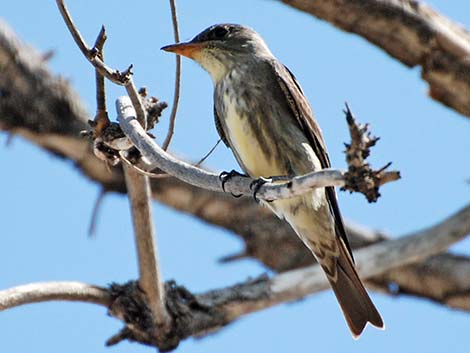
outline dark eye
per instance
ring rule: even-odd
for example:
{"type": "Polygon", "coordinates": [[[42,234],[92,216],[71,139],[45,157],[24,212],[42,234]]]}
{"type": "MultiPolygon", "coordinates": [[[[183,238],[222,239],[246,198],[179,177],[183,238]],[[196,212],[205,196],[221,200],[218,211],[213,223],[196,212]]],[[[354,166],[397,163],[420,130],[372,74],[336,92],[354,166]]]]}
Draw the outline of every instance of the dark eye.
{"type": "Polygon", "coordinates": [[[223,39],[229,32],[229,30],[225,27],[220,26],[213,29],[210,33],[211,40],[212,39],[223,39]]]}

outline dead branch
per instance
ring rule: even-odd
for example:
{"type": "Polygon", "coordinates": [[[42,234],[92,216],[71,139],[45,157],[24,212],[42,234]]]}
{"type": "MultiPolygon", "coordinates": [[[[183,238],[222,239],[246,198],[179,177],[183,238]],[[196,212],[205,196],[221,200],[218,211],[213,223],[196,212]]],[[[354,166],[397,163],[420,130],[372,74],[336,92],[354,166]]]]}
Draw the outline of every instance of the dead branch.
{"type": "Polygon", "coordinates": [[[169,322],[169,317],[165,305],[165,293],[163,289],[163,282],[161,278],[157,254],[157,248],[150,201],[151,195],[150,186],[147,177],[139,174],[133,169],[127,166],[123,166],[130,203],[134,228],[134,232],[139,264],[139,284],[144,293],[157,328],[164,331],[169,322]]]}
{"type": "Polygon", "coordinates": [[[28,284],[15,287],[0,291],[0,311],[10,309],[17,306],[34,303],[49,301],[72,301],[87,302],[102,305],[108,307],[111,303],[111,297],[108,293],[107,289],[79,282],[73,282],[41,282],[28,284]]]}
{"type": "Polygon", "coordinates": [[[422,78],[429,83],[429,95],[434,99],[446,105],[464,115],[470,118],[470,33],[421,2],[408,0],[282,0],[282,2],[331,23],[342,30],[360,35],[409,67],[420,66],[422,70],[422,78]]]}
{"type": "MultiPolygon", "coordinates": [[[[286,272],[275,276],[271,279],[263,277],[222,289],[210,291],[196,296],[184,288],[176,286],[173,281],[166,285],[167,307],[173,320],[171,329],[163,336],[153,336],[153,327],[150,312],[138,286],[133,282],[123,285],[112,285],[109,290],[110,313],[126,322],[126,328],[107,342],[114,344],[123,339],[129,339],[158,347],[162,352],[174,349],[182,339],[192,336],[200,336],[214,331],[232,322],[242,316],[281,303],[300,299],[308,295],[328,288],[328,283],[319,265],[286,272]]],[[[467,206],[442,222],[430,228],[393,240],[386,241],[360,250],[355,253],[360,275],[365,278],[379,275],[394,268],[421,261],[431,255],[439,253],[455,242],[470,234],[470,206],[467,206]]],[[[0,296],[0,309],[3,302],[12,301],[8,291],[1,291],[0,296]]],[[[38,294],[28,293],[31,297],[38,298],[38,294]]],[[[106,298],[100,289],[100,298],[106,298]]],[[[467,287],[470,282],[467,277],[467,287]]],[[[24,300],[21,304],[28,303],[24,300]]],[[[36,285],[36,289],[41,287],[36,285]]]]}
{"type": "Polygon", "coordinates": [[[348,170],[345,176],[345,184],[340,190],[348,190],[351,192],[359,192],[363,193],[369,202],[375,202],[380,196],[379,187],[388,182],[400,179],[400,173],[397,171],[384,171],[391,165],[391,161],[383,167],[376,171],[371,168],[367,160],[370,154],[370,148],[374,146],[380,138],[372,137],[368,124],[358,124],[347,103],[345,112],[351,138],[351,144],[345,144],[346,148],[346,159],[348,166],[348,170]]]}
{"type": "MultiPolygon", "coordinates": [[[[131,208],[139,265],[139,284],[144,293],[147,300],[156,324],[156,329],[165,331],[169,323],[169,318],[165,304],[165,296],[158,263],[156,241],[151,206],[151,192],[148,177],[139,174],[132,168],[126,165],[123,165],[124,172],[131,208]]],[[[130,99],[126,97],[128,101],[128,109],[131,109],[135,117],[136,113],[130,99]]],[[[119,117],[122,113],[122,109],[117,107],[119,117]]]]}
{"type": "MultiPolygon", "coordinates": [[[[145,129],[147,122],[146,113],[136,87],[132,79],[132,64],[125,70],[121,72],[117,70],[113,70],[104,63],[99,54],[100,52],[99,48],[89,48],[85,41],[76,27],[63,0],[56,0],[57,5],[64,20],[74,40],[82,53],[102,76],[107,78],[114,83],[125,87],[130,98],[136,110],[139,122],[145,129]]],[[[98,41],[96,42],[100,45],[102,44],[98,41]]]]}

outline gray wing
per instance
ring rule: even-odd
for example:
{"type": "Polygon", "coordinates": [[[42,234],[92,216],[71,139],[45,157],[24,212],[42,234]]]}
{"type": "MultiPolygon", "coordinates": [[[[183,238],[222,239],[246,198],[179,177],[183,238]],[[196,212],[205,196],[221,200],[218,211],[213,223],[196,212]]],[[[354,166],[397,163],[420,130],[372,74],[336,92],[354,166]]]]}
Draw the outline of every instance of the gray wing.
{"type": "MultiPolygon", "coordinates": [[[[330,168],[331,166],[325,143],[322,136],[321,130],[316,121],[309,104],[300,86],[295,77],[289,69],[274,59],[271,63],[275,77],[297,122],[307,138],[312,148],[319,159],[323,168],[330,168]]],[[[344,242],[352,259],[353,257],[340,212],[334,187],[325,187],[326,194],[330,209],[335,219],[335,223],[336,233],[344,242]]]]}

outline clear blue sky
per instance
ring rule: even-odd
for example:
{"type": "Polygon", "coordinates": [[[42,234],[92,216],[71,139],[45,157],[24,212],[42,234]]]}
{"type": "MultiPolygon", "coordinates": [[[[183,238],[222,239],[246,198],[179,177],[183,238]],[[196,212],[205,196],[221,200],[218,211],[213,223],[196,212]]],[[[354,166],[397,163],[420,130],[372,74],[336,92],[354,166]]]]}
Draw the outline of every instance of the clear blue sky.
{"type": "MultiPolygon", "coordinates": [[[[246,0],[226,2],[184,0],[178,3],[182,39],[188,39],[209,25],[219,22],[234,22],[248,25],[259,31],[273,51],[299,78],[323,129],[334,166],[344,168],[343,141],[347,141],[347,129],[341,111],[346,100],[362,122],[370,122],[374,133],[382,138],[371,159],[378,165],[392,160],[404,177],[401,181],[384,187],[379,203],[368,205],[361,195],[340,194],[340,205],[346,219],[400,236],[439,221],[469,202],[470,186],[464,181],[470,177],[470,157],[469,121],[428,98],[418,70],[404,67],[359,37],[341,32],[330,25],[274,1],[246,0]]],[[[87,238],[87,228],[98,187],[75,170],[72,164],[53,157],[20,138],[15,138],[10,148],[1,148],[0,218],[2,224],[0,254],[0,289],[35,281],[60,280],[78,280],[101,285],[129,280],[138,276],[127,199],[121,195],[108,195],[104,202],[95,239],[87,238]]],[[[369,328],[358,342],[352,340],[333,295],[326,291],[297,303],[279,306],[244,318],[213,336],[200,340],[188,339],[180,345],[177,352],[271,352],[362,352],[438,352],[455,353],[467,351],[470,315],[421,300],[372,294],[388,328],[383,332],[369,328]]],[[[174,56],[158,49],[172,41],[169,7],[166,1],[114,2],[83,1],[71,3],[70,9],[88,43],[93,42],[102,22],[108,27],[107,56],[109,65],[122,68],[133,62],[137,86],[146,85],[151,94],[172,103],[174,56]]],[[[26,306],[0,313],[0,352],[14,353],[35,352],[59,353],[64,352],[150,352],[151,348],[125,342],[113,348],[104,348],[104,341],[121,327],[121,322],[106,316],[104,308],[87,304],[51,302],[26,306]]],[[[217,258],[239,251],[243,246],[234,236],[156,203],[154,211],[163,274],[194,291],[202,291],[228,285],[267,272],[258,262],[247,260],[226,265],[217,264],[217,258]]],[[[87,105],[90,115],[94,110],[94,72],[79,52],[59,15],[54,1],[4,1],[1,15],[23,39],[44,52],[51,50],[55,53],[50,63],[51,70],[69,80],[87,105]]],[[[217,140],[212,114],[212,84],[208,75],[192,62],[183,59],[182,97],[172,152],[190,160],[198,160],[217,140]]],[[[470,1],[427,1],[444,14],[468,27],[470,23],[470,1]]],[[[206,164],[214,170],[229,170],[237,167],[226,147],[220,146],[206,164]]],[[[156,131],[160,142],[165,133],[169,109],[156,131]]],[[[125,93],[122,89],[109,86],[111,112],[114,98],[125,93]]],[[[469,241],[454,246],[453,251],[469,254],[469,241]]],[[[6,141],[6,135],[0,133],[0,144],[6,141]]]]}

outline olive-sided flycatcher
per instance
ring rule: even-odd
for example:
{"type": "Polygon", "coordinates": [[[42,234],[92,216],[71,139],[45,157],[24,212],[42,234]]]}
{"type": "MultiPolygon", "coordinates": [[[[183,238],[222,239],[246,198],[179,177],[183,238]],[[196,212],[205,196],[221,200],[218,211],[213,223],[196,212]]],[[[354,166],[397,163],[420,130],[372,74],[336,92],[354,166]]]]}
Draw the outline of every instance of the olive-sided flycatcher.
{"type": "MultiPolygon", "coordinates": [[[[199,63],[210,75],[214,84],[214,110],[217,130],[225,143],[233,152],[242,169],[253,178],[276,176],[295,176],[330,167],[330,163],[323,137],[307,100],[299,84],[293,74],[275,58],[260,35],[250,28],[233,24],[217,24],[206,29],[189,42],[166,46],[161,49],[188,57],[199,63]]],[[[276,200],[267,204],[278,216],[287,220],[321,265],[333,289],[354,337],[358,337],[368,322],[377,327],[383,328],[383,320],[368,295],[355,269],[351,251],[333,187],[315,189],[298,197],[276,200]]]]}

